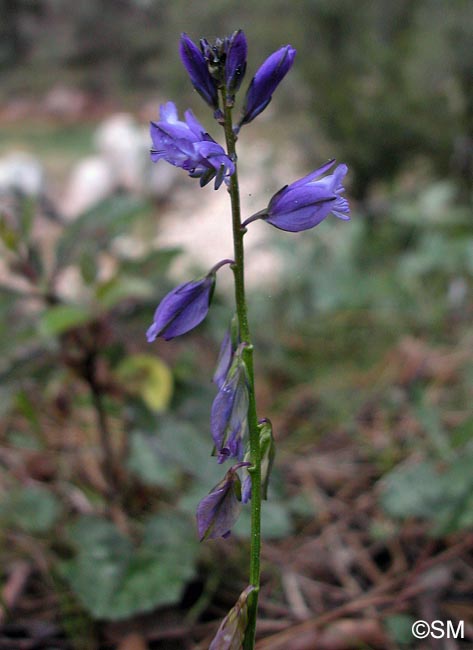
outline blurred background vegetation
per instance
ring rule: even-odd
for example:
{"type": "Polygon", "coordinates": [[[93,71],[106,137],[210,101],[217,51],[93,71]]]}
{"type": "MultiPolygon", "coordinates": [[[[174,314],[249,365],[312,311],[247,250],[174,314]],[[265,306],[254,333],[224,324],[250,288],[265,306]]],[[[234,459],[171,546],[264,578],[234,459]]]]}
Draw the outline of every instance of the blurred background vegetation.
{"type": "Polygon", "coordinates": [[[246,584],[248,519],[246,511],[231,540],[198,545],[193,518],[196,504],[222,476],[210,454],[208,422],[214,388],[210,382],[220,341],[231,315],[231,287],[223,281],[206,322],[181,340],[147,346],[144,335],[158,301],[181,279],[206,270],[228,252],[225,190],[200,189],[183,174],[148,162],[147,122],[156,116],[159,103],[173,98],[181,111],[190,106],[218,140],[219,129],[189,83],[177,53],[179,33],[212,39],[243,27],[249,40],[248,80],[267,55],[287,42],[298,48],[295,65],[261,118],[242,130],[240,141],[243,202],[249,209],[260,210],[274,191],[333,157],[349,164],[348,193],[354,212],[350,224],[327,221],[314,231],[289,236],[258,223],[248,236],[251,315],[255,339],[260,416],[272,417],[278,446],[277,467],[265,513],[260,649],[423,648],[410,635],[410,624],[417,618],[465,621],[467,639],[473,641],[473,476],[473,325],[473,4],[468,0],[447,3],[436,0],[315,0],[246,2],[130,0],[0,0],[0,90],[0,556],[0,648],[118,648],[122,650],[207,648],[217,623],[246,584]]]}

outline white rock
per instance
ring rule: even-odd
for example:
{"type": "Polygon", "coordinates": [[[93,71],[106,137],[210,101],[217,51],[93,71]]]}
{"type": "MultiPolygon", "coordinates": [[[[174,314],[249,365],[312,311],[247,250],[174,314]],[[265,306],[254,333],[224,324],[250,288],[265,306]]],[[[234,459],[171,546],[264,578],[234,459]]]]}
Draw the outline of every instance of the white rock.
{"type": "Polygon", "coordinates": [[[80,161],[74,168],[69,179],[65,193],[61,201],[61,210],[63,215],[67,218],[71,219],[76,217],[110,195],[116,187],[115,176],[111,167],[108,162],[99,156],[90,156],[80,161]]]}
{"type": "Polygon", "coordinates": [[[97,130],[94,139],[97,150],[110,165],[114,173],[117,184],[130,191],[143,194],[159,199],[166,199],[180,177],[179,170],[165,163],[153,164],[150,159],[149,151],[151,146],[151,141],[148,128],[137,124],[132,115],[125,113],[119,113],[107,118],[97,130]]]}
{"type": "Polygon", "coordinates": [[[143,177],[145,170],[146,157],[149,150],[149,143],[145,141],[142,131],[130,114],[120,113],[107,118],[96,131],[94,139],[98,151],[108,163],[114,174],[117,184],[130,191],[141,192],[144,186],[143,177]]]}

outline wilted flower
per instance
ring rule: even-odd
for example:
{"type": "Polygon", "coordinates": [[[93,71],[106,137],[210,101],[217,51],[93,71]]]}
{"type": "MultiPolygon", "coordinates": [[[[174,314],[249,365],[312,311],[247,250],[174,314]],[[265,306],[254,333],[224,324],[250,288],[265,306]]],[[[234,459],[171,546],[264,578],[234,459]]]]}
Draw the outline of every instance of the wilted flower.
{"type": "Polygon", "coordinates": [[[242,342],[233,357],[233,361],[212,405],[210,426],[218,457],[218,462],[222,464],[228,457],[243,458],[243,444],[248,428],[248,414],[249,396],[247,371],[241,355],[243,349],[246,344],[242,342]]]}
{"type": "Polygon", "coordinates": [[[243,110],[243,115],[240,122],[240,126],[250,122],[265,109],[271,100],[274,91],[292,66],[297,51],[290,45],[286,45],[275,52],[267,58],[257,71],[252,80],[248,89],[243,110]]]}
{"type": "Polygon", "coordinates": [[[212,139],[195,117],[190,109],[185,112],[185,122],[178,120],[177,108],[173,102],[168,102],[160,107],[160,121],[151,123],[150,129],[153,146],[151,153],[151,159],[155,162],[162,159],[175,166],[180,167],[188,172],[190,176],[200,178],[201,187],[215,178],[215,190],[219,187],[224,179],[234,173],[236,167],[219,144],[212,139]]]}
{"type": "Polygon", "coordinates": [[[344,190],[342,181],[347,172],[347,166],[343,164],[338,165],[332,174],[319,178],[333,166],[335,161],[331,160],[315,171],[290,185],[284,187],[272,197],[267,208],[249,218],[243,225],[244,227],[253,221],[260,218],[285,231],[296,232],[312,228],[322,222],[330,213],[343,220],[350,220],[350,209],[347,199],[340,195],[344,190]]]}
{"type": "Polygon", "coordinates": [[[216,281],[216,271],[225,264],[233,263],[233,260],[223,260],[218,264],[205,276],[201,279],[184,283],[178,286],[165,296],[158,306],[155,312],[152,325],[148,329],[146,335],[149,343],[153,342],[157,337],[163,337],[166,341],[183,334],[191,330],[204,320],[208,312],[216,281]]]}
{"type": "Polygon", "coordinates": [[[217,366],[213,377],[213,381],[220,389],[225,381],[233,359],[233,356],[239,344],[238,321],[236,314],[232,320],[230,327],[226,332],[222,341],[217,362],[217,366]]]}
{"type": "Polygon", "coordinates": [[[251,584],[241,593],[236,604],[229,612],[222,622],[208,650],[242,650],[243,646],[243,642],[247,624],[247,601],[249,594],[255,589],[251,584]]]}
{"type": "Polygon", "coordinates": [[[215,109],[218,109],[218,103],[217,80],[210,74],[207,61],[202,52],[184,32],[181,36],[179,51],[181,58],[191,80],[192,84],[197,91],[208,104],[215,109]]]}
{"type": "Polygon", "coordinates": [[[200,541],[207,539],[212,539],[220,537],[227,537],[230,533],[232,527],[236,521],[240,512],[241,506],[241,483],[237,471],[250,463],[238,463],[229,469],[224,477],[198,505],[196,514],[198,531],[200,541]]]}

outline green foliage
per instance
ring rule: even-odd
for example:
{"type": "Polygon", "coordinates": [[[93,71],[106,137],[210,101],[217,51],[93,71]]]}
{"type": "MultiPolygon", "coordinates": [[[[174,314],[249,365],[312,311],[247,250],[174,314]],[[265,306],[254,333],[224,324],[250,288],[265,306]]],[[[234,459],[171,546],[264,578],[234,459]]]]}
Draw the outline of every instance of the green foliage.
{"type": "MultiPolygon", "coordinates": [[[[119,619],[179,601],[185,583],[194,576],[198,547],[192,520],[171,511],[176,500],[171,491],[195,474],[194,463],[199,457],[209,459],[200,441],[191,440],[195,430],[177,422],[163,422],[162,436],[155,414],[167,411],[174,391],[174,378],[167,364],[158,357],[132,352],[133,327],[139,327],[139,341],[146,345],[144,333],[155,303],[157,287],[169,285],[165,273],[177,250],[148,250],[139,258],[124,257],[114,245],[118,236],[133,236],[150,213],[145,202],[124,195],[103,202],[71,223],[64,223],[54,242],[54,263],[51,269],[50,252],[42,249],[34,234],[33,223],[39,208],[30,201],[17,196],[2,233],[9,280],[19,278],[27,289],[4,288],[0,294],[0,332],[6,333],[0,371],[3,381],[1,392],[6,441],[19,463],[31,463],[32,471],[52,476],[68,489],[55,491],[40,484],[16,486],[1,494],[0,517],[3,529],[30,535],[41,535],[47,547],[59,543],[59,561],[63,577],[84,608],[95,618],[119,619]],[[147,506],[148,519],[143,522],[141,508],[134,505],[135,494],[130,494],[130,538],[122,533],[111,521],[97,515],[80,517],[68,530],[67,536],[57,525],[67,511],[58,495],[83,489],[92,504],[106,504],[108,496],[68,464],[54,462],[47,451],[51,418],[66,419],[83,434],[74,443],[90,450],[104,443],[105,427],[116,421],[135,432],[121,444],[130,446],[129,466],[120,469],[128,478],[133,474],[138,495],[145,485],[166,488],[166,506],[157,493],[147,506]],[[82,280],[78,295],[64,300],[57,286],[61,273],[70,267],[77,269],[82,280]],[[114,275],[104,283],[100,273],[103,254],[113,261],[114,275]],[[150,430],[158,429],[159,450],[153,448],[151,435],[138,432],[142,420],[150,430]],[[85,423],[99,421],[100,436],[85,423]],[[119,341],[109,336],[116,327],[119,341]],[[12,314],[18,323],[11,327],[12,314]],[[185,457],[193,449],[194,458],[185,457]]],[[[106,481],[111,479],[108,467],[97,458],[106,481]]],[[[101,455],[118,452],[109,446],[100,448],[101,455]]],[[[65,453],[58,441],[59,459],[65,453]]]]}
{"type": "Polygon", "coordinates": [[[60,516],[62,509],[59,499],[49,489],[39,486],[19,487],[14,488],[0,497],[0,520],[3,526],[18,528],[28,533],[35,534],[43,534],[49,532],[60,516]]]}
{"type": "Polygon", "coordinates": [[[86,608],[95,618],[116,620],[151,610],[160,605],[167,605],[177,602],[182,594],[182,585],[194,576],[194,565],[198,546],[192,526],[187,519],[175,513],[155,515],[145,523],[141,542],[137,547],[110,522],[101,518],[81,517],[70,529],[69,533],[71,541],[77,549],[77,557],[62,564],[62,573],[86,608]]]}
{"type": "Polygon", "coordinates": [[[55,337],[67,331],[81,326],[90,321],[91,317],[90,310],[79,305],[59,305],[46,309],[43,313],[39,322],[39,330],[44,336],[55,337]]]}
{"type": "Polygon", "coordinates": [[[473,480],[471,470],[473,454],[467,452],[445,466],[429,461],[398,466],[383,478],[381,496],[381,505],[390,516],[399,519],[404,519],[412,517],[424,519],[433,523],[433,534],[442,535],[473,527],[473,480]]]}
{"type": "Polygon", "coordinates": [[[56,265],[60,267],[80,261],[85,255],[90,259],[109,247],[114,238],[123,233],[128,232],[136,220],[149,214],[149,206],[143,201],[127,195],[112,197],[101,202],[70,223],[64,230],[57,243],[56,250],[56,265]]]}
{"type": "Polygon", "coordinates": [[[412,626],[415,621],[415,618],[405,614],[393,614],[386,617],[384,624],[391,638],[398,643],[402,645],[411,645],[413,641],[412,626]]]}

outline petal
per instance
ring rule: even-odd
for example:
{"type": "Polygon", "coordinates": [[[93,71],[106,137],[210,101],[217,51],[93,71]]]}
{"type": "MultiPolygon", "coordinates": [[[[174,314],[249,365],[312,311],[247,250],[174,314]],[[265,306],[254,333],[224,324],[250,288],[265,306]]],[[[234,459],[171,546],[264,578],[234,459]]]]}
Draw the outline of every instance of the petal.
{"type": "Polygon", "coordinates": [[[236,391],[236,384],[238,380],[237,375],[229,382],[226,381],[218,392],[214,400],[211,408],[210,427],[212,436],[217,450],[220,452],[225,442],[225,436],[230,419],[235,399],[236,391]]]}
{"type": "Polygon", "coordinates": [[[176,105],[170,101],[160,106],[160,120],[168,122],[178,122],[178,113],[176,105]]]}
{"type": "Polygon", "coordinates": [[[206,130],[200,123],[195,116],[192,110],[188,109],[185,113],[185,119],[188,127],[199,141],[202,137],[202,136],[206,134],[206,130]]]}
{"type": "Polygon", "coordinates": [[[338,218],[344,220],[350,220],[350,209],[348,201],[343,197],[338,197],[333,208],[332,209],[332,213],[338,218]]]}
{"type": "Polygon", "coordinates": [[[230,330],[227,330],[221,345],[217,362],[217,366],[213,378],[213,382],[220,388],[221,388],[225,380],[232,361],[233,349],[230,330]]]}
{"type": "Polygon", "coordinates": [[[302,185],[305,185],[310,182],[315,180],[321,176],[332,167],[335,162],[335,159],[331,159],[326,163],[316,170],[310,173],[304,177],[293,183],[288,187],[292,188],[296,188],[302,185]]]}
{"type": "Polygon", "coordinates": [[[269,216],[276,214],[294,211],[304,207],[317,206],[329,202],[335,201],[337,197],[334,192],[328,191],[324,186],[317,183],[312,185],[307,185],[292,189],[290,186],[283,192],[276,197],[276,200],[271,200],[268,209],[269,216]]]}
{"type": "Polygon", "coordinates": [[[332,201],[327,201],[316,205],[304,206],[298,209],[280,214],[278,213],[272,216],[268,216],[265,220],[281,230],[292,232],[298,232],[312,228],[322,222],[330,213],[334,202],[332,201]]]}
{"type": "Polygon", "coordinates": [[[223,480],[214,487],[207,496],[202,499],[198,505],[196,514],[199,539],[211,539],[226,536],[230,533],[232,527],[236,521],[240,512],[241,506],[239,499],[241,488],[240,480],[236,470],[239,466],[234,466],[228,470],[223,480]]]}
{"type": "Polygon", "coordinates": [[[343,191],[342,181],[348,171],[348,168],[346,164],[341,164],[336,167],[333,173],[333,177],[332,181],[334,192],[343,191]]]}

